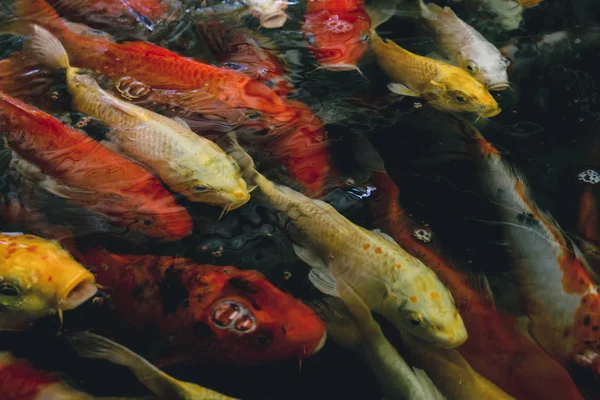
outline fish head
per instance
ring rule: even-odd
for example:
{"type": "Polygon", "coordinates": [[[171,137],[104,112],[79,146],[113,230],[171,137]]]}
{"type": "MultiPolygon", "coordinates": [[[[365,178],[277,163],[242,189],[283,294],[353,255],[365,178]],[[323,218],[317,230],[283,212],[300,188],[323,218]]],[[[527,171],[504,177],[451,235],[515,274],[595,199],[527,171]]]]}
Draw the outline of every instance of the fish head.
{"type": "Polygon", "coordinates": [[[436,79],[431,81],[426,88],[424,96],[429,102],[433,106],[443,111],[458,112],[469,112],[476,113],[480,116],[486,118],[499,114],[501,110],[496,100],[484,86],[464,70],[449,65],[447,66],[440,66],[441,73],[436,79]]]}
{"type": "Polygon", "coordinates": [[[399,329],[409,333],[420,340],[441,348],[452,348],[462,345],[467,339],[468,335],[463,321],[456,307],[450,291],[446,288],[433,271],[427,270],[414,277],[408,290],[405,285],[400,289],[391,291],[389,298],[396,314],[390,319],[399,329]]]}
{"type": "Polygon", "coordinates": [[[357,65],[367,48],[370,31],[370,20],[365,10],[336,14],[331,14],[327,11],[307,14],[303,30],[305,39],[310,47],[312,53],[316,60],[323,69],[340,71],[357,69],[357,65]]]}
{"type": "Polygon", "coordinates": [[[478,81],[482,83],[490,90],[500,91],[509,87],[507,69],[510,65],[510,60],[504,56],[492,45],[490,45],[490,50],[485,49],[480,53],[481,57],[477,57],[477,60],[469,59],[465,60],[463,68],[467,71],[478,81]]]}
{"type": "Polygon", "coordinates": [[[192,150],[187,157],[181,157],[168,163],[174,176],[183,177],[178,184],[172,184],[171,189],[182,194],[192,201],[218,206],[228,211],[238,208],[247,203],[250,198],[247,186],[237,163],[218,146],[213,142],[205,139],[201,151],[192,150]]]}
{"type": "Polygon", "coordinates": [[[325,325],[313,310],[300,301],[276,288],[261,274],[255,271],[243,271],[230,267],[220,268],[221,293],[212,302],[206,312],[207,324],[223,345],[225,350],[222,356],[227,358],[226,362],[244,365],[263,363],[297,357],[304,358],[313,355],[323,347],[326,337],[325,325]]]}
{"type": "Polygon", "coordinates": [[[15,234],[0,234],[0,330],[24,330],[38,319],[58,312],[60,316],[62,311],[74,309],[92,297],[97,291],[94,276],[57,243],[31,235],[15,234]]]}

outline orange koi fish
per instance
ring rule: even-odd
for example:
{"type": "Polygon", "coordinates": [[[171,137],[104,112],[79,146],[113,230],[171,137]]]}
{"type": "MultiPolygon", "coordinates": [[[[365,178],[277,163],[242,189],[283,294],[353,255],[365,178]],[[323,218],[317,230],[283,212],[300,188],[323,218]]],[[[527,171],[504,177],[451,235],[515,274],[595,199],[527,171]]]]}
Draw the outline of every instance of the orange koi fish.
{"type": "Polygon", "coordinates": [[[293,179],[299,180],[312,195],[322,191],[326,175],[312,167],[316,158],[321,166],[330,162],[324,150],[326,136],[322,124],[306,106],[282,99],[270,88],[240,72],[217,67],[184,57],[158,46],[144,42],[114,43],[98,37],[79,35],[69,30],[54,10],[43,0],[15,0],[16,14],[22,17],[10,28],[17,31],[31,30],[27,23],[38,24],[53,33],[62,42],[74,67],[87,68],[117,80],[116,89],[125,99],[133,100],[156,111],[174,114],[184,118],[197,133],[206,134],[207,125],[218,132],[229,131],[237,127],[246,127],[253,131],[262,130],[267,132],[261,139],[272,140],[269,149],[293,179]],[[304,143],[303,154],[291,154],[290,148],[278,142],[284,139],[304,143]]]}
{"type": "Polygon", "coordinates": [[[169,10],[169,6],[168,1],[162,0],[49,0],[49,3],[62,15],[73,21],[82,23],[98,29],[121,29],[136,28],[140,26],[152,32],[154,24],[162,18],[166,17],[169,10]]]}
{"type": "Polygon", "coordinates": [[[284,64],[281,59],[261,45],[254,34],[239,28],[234,28],[219,20],[214,19],[197,24],[202,40],[209,46],[217,60],[223,67],[230,68],[242,72],[256,80],[263,82],[281,96],[285,96],[294,91],[293,86],[285,75],[286,71],[284,64]]]}
{"type": "Polygon", "coordinates": [[[367,49],[371,22],[363,0],[308,0],[303,28],[304,36],[310,47],[313,55],[323,69],[343,71],[348,70],[358,70],[357,64],[367,49]]]}
{"type": "Polygon", "coordinates": [[[370,203],[371,212],[375,219],[375,225],[387,232],[408,252],[419,259],[436,273],[452,293],[469,334],[468,340],[457,350],[475,370],[512,396],[519,399],[582,399],[581,394],[565,369],[533,342],[521,334],[517,327],[517,320],[510,315],[496,309],[493,298],[485,279],[476,279],[466,272],[461,272],[449,258],[441,253],[430,228],[417,223],[408,216],[399,203],[400,190],[385,173],[372,172],[372,181],[377,188],[370,203]]]}
{"type": "Polygon", "coordinates": [[[77,130],[67,126],[52,116],[0,92],[0,121],[6,128],[6,140],[18,157],[13,157],[12,166],[22,173],[31,177],[47,190],[59,196],[71,199],[75,202],[110,218],[118,225],[166,240],[178,240],[191,233],[193,226],[191,218],[184,207],[180,206],[157,178],[143,167],[116,153],[77,130]]]}
{"type": "Polygon", "coordinates": [[[307,357],[319,351],[324,345],[326,336],[324,324],[311,309],[300,301],[274,287],[263,275],[254,271],[200,264],[188,259],[166,256],[113,254],[103,248],[72,249],[77,259],[96,270],[97,279],[110,293],[117,312],[132,329],[143,332],[157,332],[168,348],[165,358],[161,358],[158,364],[165,365],[176,363],[192,364],[208,361],[239,365],[252,365],[294,357],[307,357]]]}
{"type": "Polygon", "coordinates": [[[529,331],[534,339],[555,359],[564,365],[574,363],[600,372],[600,295],[589,269],[587,262],[579,249],[564,233],[552,217],[538,208],[531,198],[525,179],[502,159],[499,152],[472,126],[465,122],[460,124],[461,132],[479,168],[480,179],[485,193],[501,214],[506,239],[509,243],[514,263],[513,267],[526,305],[526,311],[529,318],[529,331]]]}

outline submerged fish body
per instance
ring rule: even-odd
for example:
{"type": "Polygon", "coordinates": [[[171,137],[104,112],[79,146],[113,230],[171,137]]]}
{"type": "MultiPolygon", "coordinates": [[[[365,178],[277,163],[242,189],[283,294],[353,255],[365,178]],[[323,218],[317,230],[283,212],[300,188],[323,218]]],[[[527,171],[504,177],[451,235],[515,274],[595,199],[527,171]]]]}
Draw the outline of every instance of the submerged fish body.
{"type": "Polygon", "coordinates": [[[17,400],[21,399],[34,400],[54,399],[69,400],[93,400],[93,397],[66,386],[58,377],[50,373],[36,369],[26,361],[22,359],[15,359],[11,353],[7,352],[0,352],[0,395],[3,400],[17,400]]]}
{"type": "Polygon", "coordinates": [[[166,256],[112,254],[102,249],[87,248],[83,251],[72,251],[81,262],[95,269],[98,281],[110,291],[117,312],[132,329],[148,335],[151,331],[166,343],[168,354],[160,359],[160,364],[184,363],[189,364],[211,362],[238,365],[248,365],[265,363],[293,357],[307,357],[319,351],[324,344],[326,335],[324,325],[311,309],[300,301],[274,287],[262,274],[254,271],[244,271],[231,267],[220,267],[199,264],[188,259],[166,256]]]}
{"type": "Polygon", "coordinates": [[[16,0],[16,12],[22,19],[13,27],[21,32],[27,23],[37,24],[55,34],[65,48],[74,67],[90,69],[116,80],[116,90],[121,96],[154,110],[183,117],[196,133],[204,134],[205,120],[213,128],[217,127],[221,132],[243,127],[253,131],[266,130],[265,139],[274,140],[269,148],[287,170],[291,177],[301,182],[309,193],[317,194],[322,190],[326,176],[312,167],[313,163],[329,164],[328,152],[323,150],[326,135],[322,123],[306,106],[280,98],[272,89],[240,72],[225,68],[217,67],[184,57],[158,46],[144,42],[115,43],[96,37],[79,35],[70,31],[52,8],[44,0],[16,0]],[[292,154],[283,140],[291,140],[304,143],[303,150],[309,154],[292,154]],[[306,125],[319,126],[315,128],[305,129],[306,125]]]}
{"type": "Polygon", "coordinates": [[[526,302],[530,334],[541,346],[558,361],[566,365],[572,362],[596,370],[600,364],[600,353],[598,349],[600,344],[600,295],[582,253],[564,233],[551,216],[541,211],[532,200],[523,177],[501,158],[497,150],[481,136],[475,128],[467,127],[462,130],[468,138],[474,157],[478,164],[481,182],[486,194],[497,206],[502,216],[506,240],[509,242],[515,273],[518,277],[521,293],[526,302]]]}
{"type": "Polygon", "coordinates": [[[220,206],[226,210],[235,209],[246,203],[250,197],[237,165],[232,159],[213,142],[195,134],[188,127],[163,116],[119,99],[103,91],[90,75],[79,75],[77,69],[70,67],[67,56],[59,41],[44,29],[36,26],[30,44],[35,54],[55,68],[67,68],[67,84],[75,110],[100,119],[111,129],[107,136],[119,151],[151,168],[172,190],[181,193],[191,200],[220,206]]]}
{"type": "Polygon", "coordinates": [[[191,217],[183,207],[177,204],[172,196],[155,176],[139,165],[119,155],[82,133],[67,126],[52,116],[0,92],[0,119],[6,128],[6,138],[13,151],[19,155],[22,173],[33,176],[48,190],[62,197],[66,197],[97,212],[109,217],[117,224],[153,236],[170,240],[179,239],[188,235],[192,229],[191,217]]]}
{"type": "MultiPolygon", "coordinates": [[[[436,383],[438,375],[444,383],[440,387],[460,389],[448,380],[449,373],[442,365],[455,364],[456,368],[468,362],[469,367],[461,370],[476,382],[486,378],[515,398],[581,399],[579,391],[566,370],[542,349],[519,331],[516,318],[496,308],[486,280],[479,277],[473,278],[473,274],[462,270],[437,248],[435,238],[430,229],[412,220],[399,204],[400,190],[385,173],[372,172],[372,180],[377,189],[370,205],[376,226],[389,233],[400,245],[434,271],[451,291],[469,334],[468,340],[456,350],[459,354],[441,351],[436,355],[434,349],[415,350],[412,357],[422,362],[422,366],[436,383]],[[425,352],[429,357],[421,357],[425,352]],[[482,375],[473,379],[477,373],[482,375]]],[[[415,346],[406,346],[411,350],[415,346]]],[[[471,394],[476,397],[478,391],[471,394]]]]}
{"type": "Polygon", "coordinates": [[[312,54],[323,69],[336,70],[357,70],[357,65],[368,47],[369,32],[371,26],[370,19],[363,0],[309,0],[307,3],[303,33],[311,49],[312,54]]]}
{"type": "Polygon", "coordinates": [[[253,34],[241,28],[230,27],[225,23],[216,19],[212,19],[198,23],[198,28],[204,42],[210,47],[221,66],[236,70],[264,83],[275,91],[279,96],[285,96],[294,91],[293,85],[286,76],[286,68],[282,60],[272,51],[263,47],[253,34]]]}
{"type": "Polygon", "coordinates": [[[324,293],[338,295],[335,282],[339,279],[354,287],[370,309],[383,315],[399,329],[406,331],[431,344],[443,347],[455,347],[467,340],[467,333],[451,295],[432,271],[405,251],[388,237],[362,228],[349,221],[328,204],[319,200],[313,200],[287,187],[273,183],[256,171],[250,158],[239,146],[235,146],[236,158],[241,165],[249,184],[256,184],[267,204],[285,214],[302,232],[302,244],[309,247],[295,246],[296,254],[313,268],[310,276],[313,283],[324,293]]]}
{"type": "Polygon", "coordinates": [[[97,292],[94,276],[80,264],[56,242],[31,235],[16,233],[0,233],[0,330],[24,330],[40,318],[57,313],[62,319],[62,311],[74,309],[93,296],[97,292]]]}
{"type": "Polygon", "coordinates": [[[464,69],[490,90],[503,90],[509,86],[507,72],[510,61],[500,53],[498,49],[476,30],[462,20],[448,7],[443,8],[433,3],[425,4],[423,0],[419,0],[422,16],[434,34],[439,48],[452,64],[464,69]]]}
{"type": "Polygon", "coordinates": [[[392,91],[401,95],[424,98],[428,103],[440,111],[451,112],[471,112],[476,113],[482,117],[493,117],[501,112],[497,102],[484,86],[464,70],[453,65],[409,52],[390,40],[384,40],[372,30],[371,37],[371,43],[379,66],[392,81],[388,88],[392,91]]]}

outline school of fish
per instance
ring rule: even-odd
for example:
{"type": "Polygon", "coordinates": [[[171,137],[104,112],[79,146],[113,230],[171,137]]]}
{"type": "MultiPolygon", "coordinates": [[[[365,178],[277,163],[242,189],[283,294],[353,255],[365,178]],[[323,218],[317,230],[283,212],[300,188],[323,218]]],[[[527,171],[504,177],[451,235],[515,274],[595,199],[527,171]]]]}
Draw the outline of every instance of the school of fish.
{"type": "MultiPolygon", "coordinates": [[[[549,213],[540,190],[528,182],[528,170],[509,149],[494,144],[499,131],[520,130],[515,103],[553,59],[565,62],[572,53],[600,47],[595,27],[522,36],[530,19],[550,9],[550,0],[242,0],[4,0],[0,6],[0,337],[0,393],[0,400],[155,399],[216,400],[253,398],[306,399],[302,387],[311,376],[348,388],[310,389],[314,399],[340,397],[419,400],[587,400],[600,399],[600,192],[600,140],[597,132],[585,150],[587,159],[574,178],[579,192],[572,195],[571,220],[549,213]],[[108,377],[62,370],[69,361],[113,369],[133,386],[107,385],[108,377]],[[479,206],[466,212],[450,198],[427,199],[427,190],[437,184],[477,199],[479,206]],[[494,243],[507,258],[501,263],[492,254],[471,258],[471,243],[494,243]],[[239,378],[264,367],[287,378],[261,380],[239,378]],[[489,227],[490,237],[469,237],[469,224],[489,227]],[[444,173],[429,175],[437,157],[443,158],[444,173]],[[336,193],[361,208],[359,215],[332,194],[336,193]],[[266,390],[286,382],[299,385],[274,392],[266,390]],[[45,346],[62,357],[44,356],[37,346],[45,346]],[[397,38],[396,33],[413,30],[414,38],[397,38]],[[461,178],[449,183],[443,174],[454,172],[461,178]],[[452,227],[427,223],[437,217],[452,227]],[[360,379],[344,377],[351,369],[360,379]]],[[[550,90],[537,92],[532,103],[545,111],[550,90]]]]}

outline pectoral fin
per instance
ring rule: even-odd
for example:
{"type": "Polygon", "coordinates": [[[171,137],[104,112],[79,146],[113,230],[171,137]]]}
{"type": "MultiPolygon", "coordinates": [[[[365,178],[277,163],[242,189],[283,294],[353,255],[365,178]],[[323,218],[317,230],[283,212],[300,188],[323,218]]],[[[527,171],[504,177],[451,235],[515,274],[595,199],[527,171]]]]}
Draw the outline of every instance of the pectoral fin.
{"type": "Polygon", "coordinates": [[[389,235],[383,232],[379,229],[374,229],[373,232],[379,236],[380,236],[388,241],[393,244],[398,245],[398,243],[389,235]]]}
{"type": "Polygon", "coordinates": [[[336,281],[332,273],[328,270],[313,268],[309,273],[309,279],[312,284],[320,291],[325,294],[336,297],[340,297],[337,291],[336,285],[336,281]]]}
{"type": "Polygon", "coordinates": [[[315,252],[308,248],[293,244],[293,248],[297,256],[304,262],[311,267],[319,269],[328,270],[328,266],[315,252]]]}
{"type": "Polygon", "coordinates": [[[388,89],[394,93],[406,96],[415,97],[420,97],[420,94],[399,83],[391,83],[387,85],[388,89]]]}
{"type": "Polygon", "coordinates": [[[171,119],[183,127],[189,130],[191,130],[191,129],[188,123],[183,119],[180,117],[176,116],[171,119]]]}

